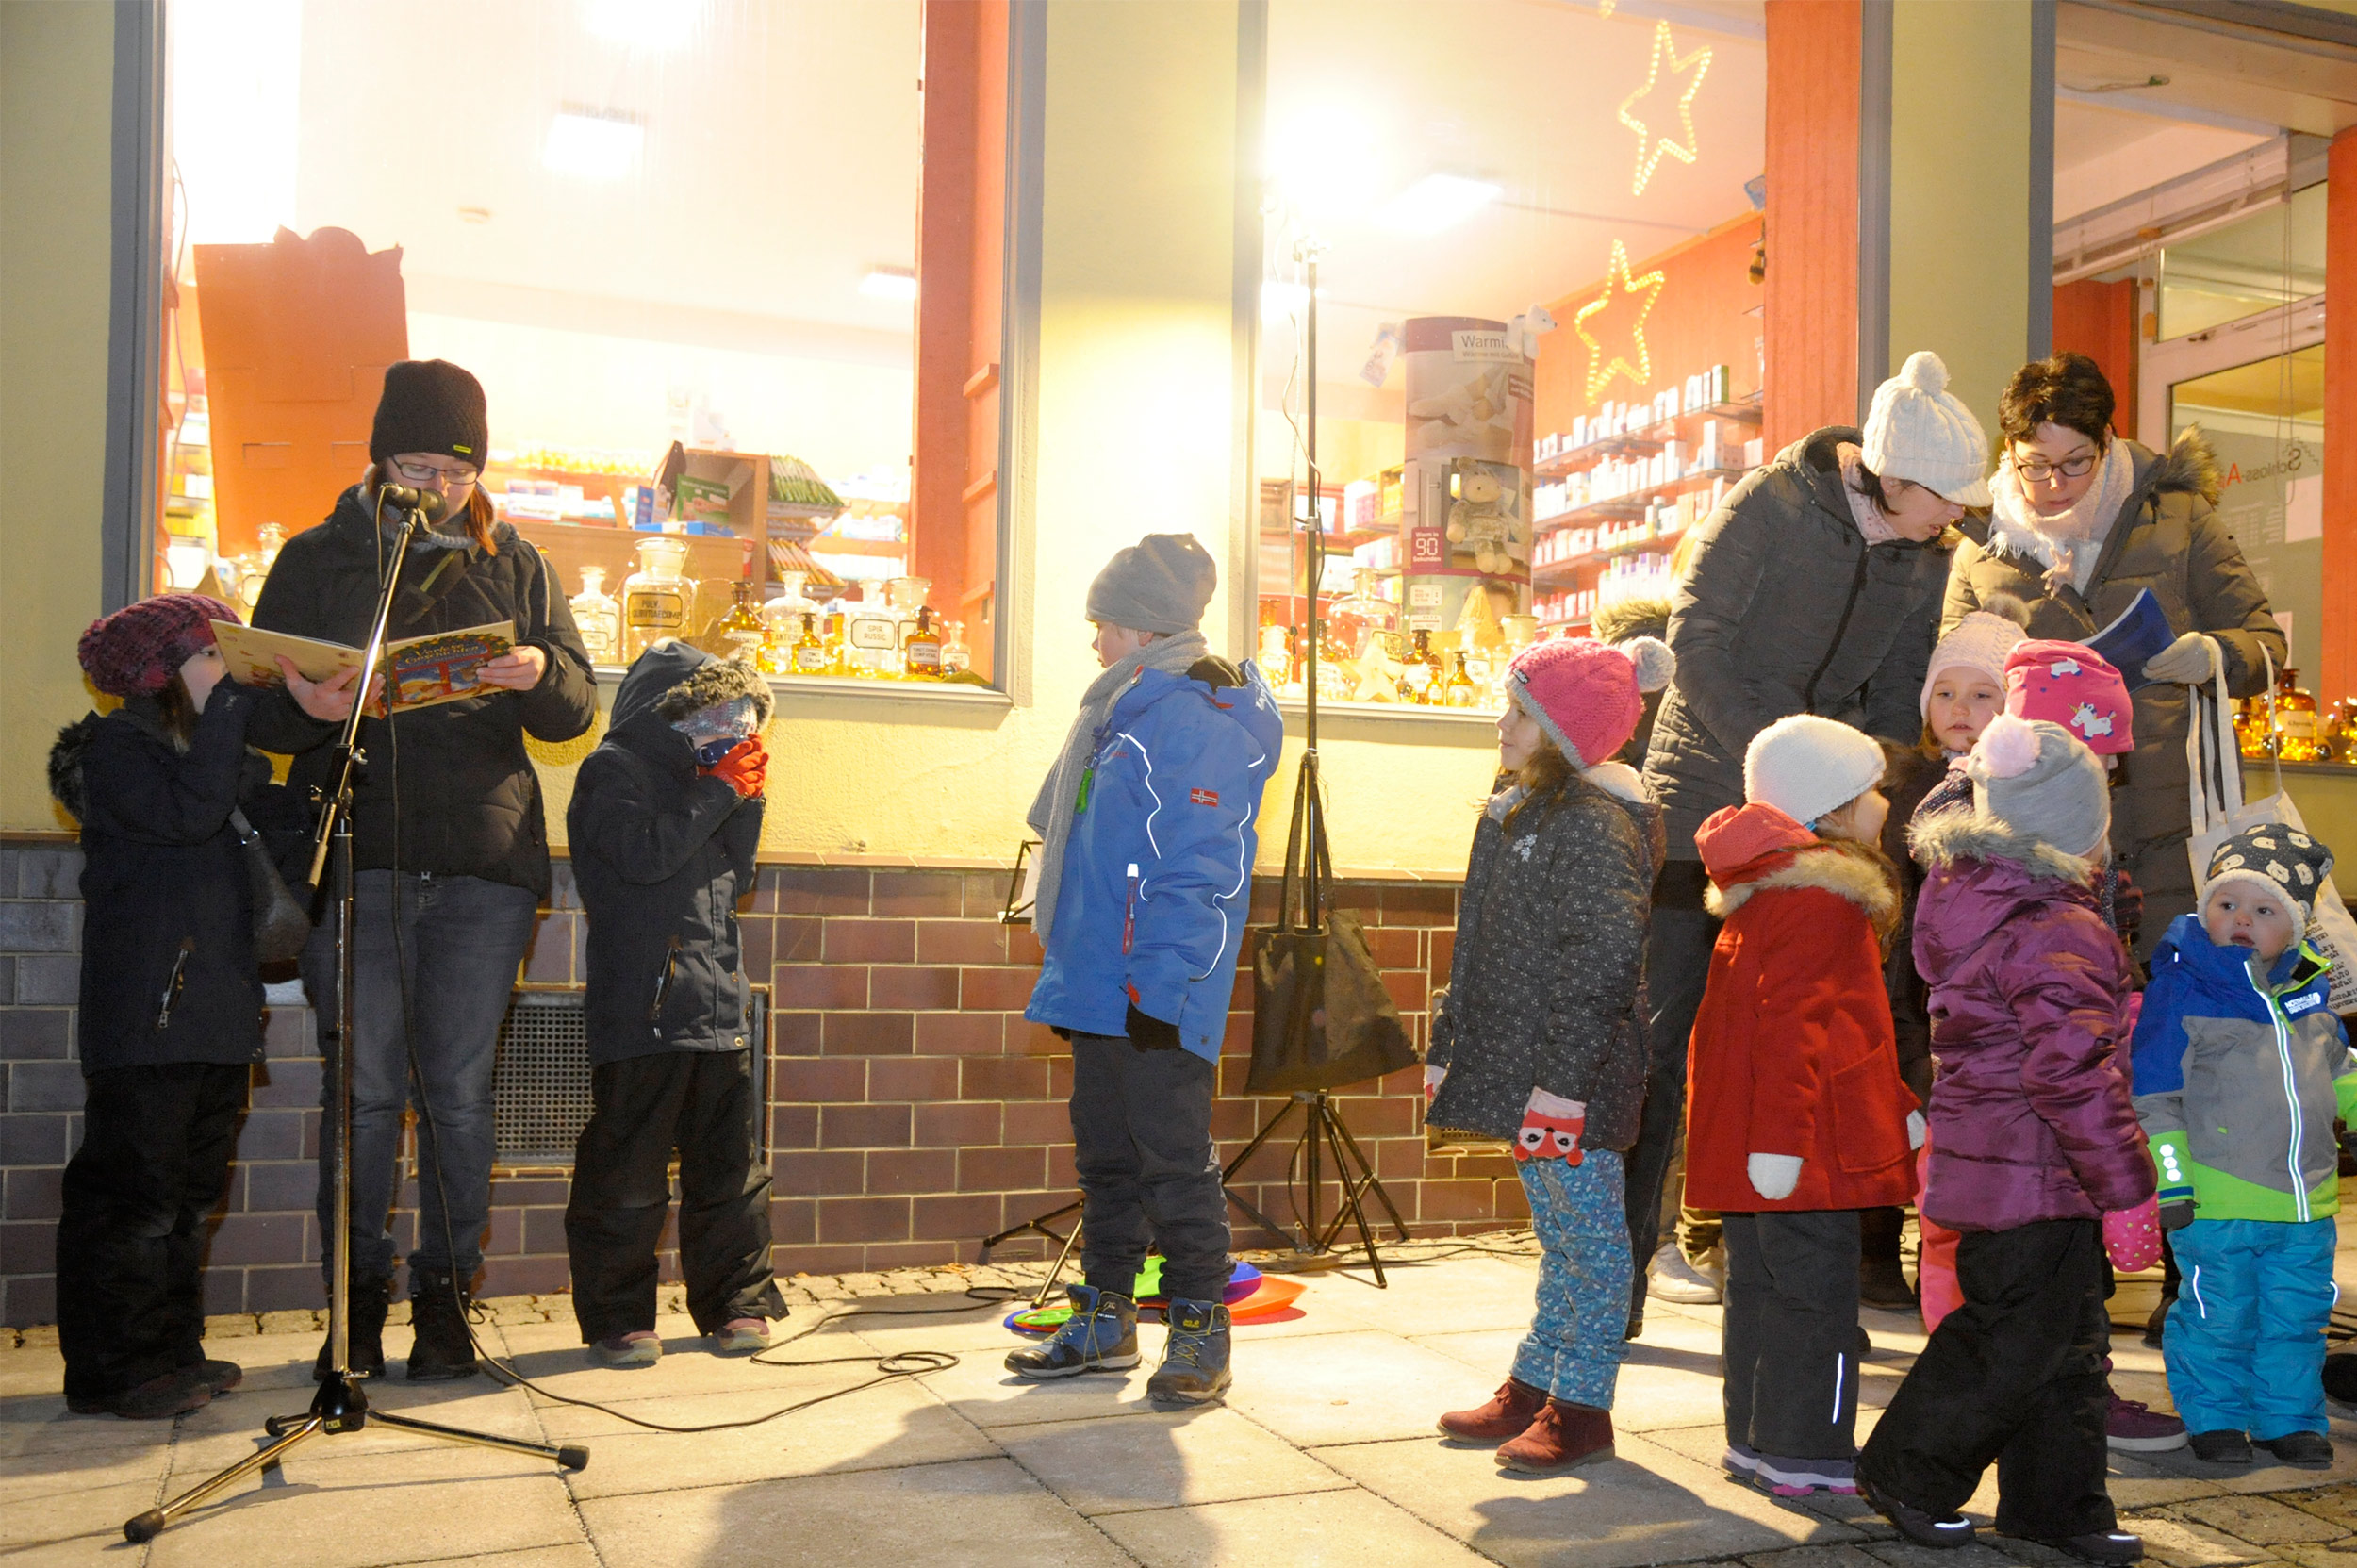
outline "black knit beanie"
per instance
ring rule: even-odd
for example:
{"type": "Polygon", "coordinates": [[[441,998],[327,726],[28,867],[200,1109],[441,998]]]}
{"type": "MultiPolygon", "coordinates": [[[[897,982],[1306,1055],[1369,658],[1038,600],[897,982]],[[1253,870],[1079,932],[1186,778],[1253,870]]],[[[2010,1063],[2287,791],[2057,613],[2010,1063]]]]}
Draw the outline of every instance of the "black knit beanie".
{"type": "Polygon", "coordinates": [[[371,431],[370,455],[379,465],[400,454],[435,453],[467,463],[481,471],[487,464],[487,417],[486,397],[480,383],[470,371],[447,360],[398,361],[387,368],[371,431]]]}

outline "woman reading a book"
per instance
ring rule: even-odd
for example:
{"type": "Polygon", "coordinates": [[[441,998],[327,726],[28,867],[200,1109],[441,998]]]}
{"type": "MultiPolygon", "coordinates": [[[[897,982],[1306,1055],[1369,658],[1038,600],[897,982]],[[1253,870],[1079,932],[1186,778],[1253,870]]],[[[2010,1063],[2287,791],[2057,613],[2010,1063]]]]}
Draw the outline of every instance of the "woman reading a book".
{"type": "MultiPolygon", "coordinates": [[[[597,712],[591,664],[546,561],[496,514],[478,483],[488,441],[485,392],[468,371],[439,359],[389,366],[371,438],[371,465],[321,525],[289,538],[274,564],[253,618],[260,629],[355,648],[366,640],[400,520],[377,494],[388,483],[442,498],[443,509],[402,558],[387,641],[435,638],[398,667],[392,717],[366,721],[352,819],[355,875],[351,1367],[382,1373],[382,1329],[393,1283],[396,1154],[414,1065],[419,1095],[420,1221],[408,1279],[416,1337],[406,1366],[409,1378],[460,1378],[476,1370],[464,1308],[481,1262],[493,1149],[492,1071],[496,1037],[551,875],[542,801],[524,736],[559,743],[585,733],[597,712]]],[[[299,789],[331,783],[331,752],[311,725],[300,734],[253,736],[266,750],[301,750],[288,781],[299,789]]],[[[336,1014],[333,922],[324,922],[304,958],[304,977],[323,1029],[336,1014]]],[[[321,1226],[332,1228],[331,1142],[321,1149],[321,1226]]]]}
{"type": "Polygon", "coordinates": [[[2115,394],[2094,361],[2067,352],[2019,369],[1999,404],[2003,454],[1991,487],[1993,512],[1961,524],[1970,540],[1952,557],[1942,635],[1993,595],[2011,595],[2028,607],[2030,637],[2080,643],[2109,627],[2149,588],[2174,638],[2125,673],[2133,689],[2134,750],[2113,797],[2111,841],[2115,860],[2145,896],[2136,957],[2144,960],[2174,917],[2196,907],[2186,840],[2189,833],[2188,773],[2184,752],[2193,685],[2210,681],[2216,655],[2235,697],[2256,695],[2265,684],[2266,659],[2282,668],[2287,647],[2259,582],[2214,506],[2221,484],[2212,453],[2197,429],[2181,435],[2166,454],[2153,452],[2112,431],[2115,394]]]}

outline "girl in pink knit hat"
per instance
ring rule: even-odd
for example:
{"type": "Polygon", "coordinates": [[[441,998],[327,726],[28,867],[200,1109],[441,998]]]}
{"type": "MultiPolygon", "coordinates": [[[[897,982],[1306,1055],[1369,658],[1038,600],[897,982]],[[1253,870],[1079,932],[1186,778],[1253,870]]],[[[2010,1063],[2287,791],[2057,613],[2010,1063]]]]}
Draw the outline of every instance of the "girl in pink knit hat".
{"type": "Polygon", "coordinates": [[[1476,825],[1447,988],[1435,999],[1426,1072],[1429,1125],[1514,1144],[1518,1173],[1543,1251],[1534,1321],[1506,1381],[1486,1406],[1442,1415],[1438,1427],[1454,1443],[1495,1445],[1498,1463],[1510,1470],[1545,1475],[1613,1457],[1611,1408],[1624,1338],[1633,1269],[1624,1213],[1623,1156],[1637,1135],[1647,1065],[1642,974],[1651,887],[1665,851],[1660,814],[1631,767],[1608,760],[1631,736],[1646,692],[1667,685],[1675,658],[1660,640],[1640,636],[1616,648],[1584,638],[1536,643],[1518,655],[1508,674],[1509,708],[1499,720],[1501,784],[1476,825]]]}

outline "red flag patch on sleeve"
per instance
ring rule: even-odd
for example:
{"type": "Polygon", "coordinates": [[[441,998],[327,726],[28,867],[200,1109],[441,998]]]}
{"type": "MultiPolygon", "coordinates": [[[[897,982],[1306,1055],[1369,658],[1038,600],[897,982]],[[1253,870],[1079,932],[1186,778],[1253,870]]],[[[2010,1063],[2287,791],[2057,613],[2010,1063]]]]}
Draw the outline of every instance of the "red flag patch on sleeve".
{"type": "Polygon", "coordinates": [[[1219,796],[1216,790],[1199,787],[1190,789],[1190,800],[1194,804],[1216,807],[1219,803],[1219,796]]]}

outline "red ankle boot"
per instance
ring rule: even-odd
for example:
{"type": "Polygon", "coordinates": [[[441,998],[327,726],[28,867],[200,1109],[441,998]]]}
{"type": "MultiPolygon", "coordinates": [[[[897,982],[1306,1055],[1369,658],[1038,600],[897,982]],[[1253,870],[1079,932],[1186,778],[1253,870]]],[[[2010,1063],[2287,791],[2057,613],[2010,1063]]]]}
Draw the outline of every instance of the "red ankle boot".
{"type": "Polygon", "coordinates": [[[1504,1468],[1526,1474],[1550,1475],[1616,1457],[1609,1411],[1550,1398],[1525,1431],[1497,1449],[1496,1460],[1504,1468]]]}
{"type": "Polygon", "coordinates": [[[1447,1437],[1469,1443],[1496,1444],[1522,1435],[1548,1403],[1548,1394],[1509,1378],[1487,1404],[1477,1409],[1448,1412],[1439,1418],[1438,1429],[1447,1437]]]}

